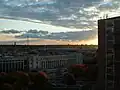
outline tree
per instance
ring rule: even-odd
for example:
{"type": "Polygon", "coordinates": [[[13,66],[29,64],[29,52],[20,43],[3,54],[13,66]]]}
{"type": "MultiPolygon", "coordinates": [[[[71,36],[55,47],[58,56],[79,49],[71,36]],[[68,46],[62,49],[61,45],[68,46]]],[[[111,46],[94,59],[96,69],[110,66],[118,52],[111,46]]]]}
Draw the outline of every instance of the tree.
{"type": "Polygon", "coordinates": [[[76,77],[74,78],[86,77],[87,71],[88,73],[88,68],[86,64],[75,64],[71,65],[68,69],[68,71],[74,75],[76,77]]]}
{"type": "Polygon", "coordinates": [[[74,75],[70,73],[65,73],[63,79],[64,83],[67,85],[76,85],[76,81],[74,75]]]}
{"type": "Polygon", "coordinates": [[[20,90],[22,88],[26,88],[27,87],[30,80],[29,81],[29,77],[27,73],[23,72],[17,72],[15,73],[16,81],[15,88],[16,90],[20,90]]]}

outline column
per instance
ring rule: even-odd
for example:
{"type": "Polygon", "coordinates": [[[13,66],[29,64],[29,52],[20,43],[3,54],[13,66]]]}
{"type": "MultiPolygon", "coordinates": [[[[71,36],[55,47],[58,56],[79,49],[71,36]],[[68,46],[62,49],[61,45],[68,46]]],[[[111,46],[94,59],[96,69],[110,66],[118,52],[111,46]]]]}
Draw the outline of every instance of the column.
{"type": "Polygon", "coordinates": [[[46,61],[46,68],[48,68],[48,61],[46,61]]]}
{"type": "Polygon", "coordinates": [[[58,60],[58,68],[60,65],[60,60],[58,60]]]}
{"type": "Polygon", "coordinates": [[[5,68],[4,71],[6,72],[6,61],[5,59],[5,63],[3,68],[5,68]]]}
{"type": "Polygon", "coordinates": [[[7,62],[7,67],[8,65],[7,70],[9,73],[10,69],[10,64],[11,60],[7,62]]]}
{"type": "Polygon", "coordinates": [[[14,59],[14,68],[16,72],[16,61],[14,59]]]}
{"type": "Polygon", "coordinates": [[[1,62],[2,64],[2,73],[3,71],[3,58],[1,62]]]}
{"type": "Polygon", "coordinates": [[[18,72],[18,66],[19,62],[20,61],[16,60],[16,69],[18,72]]]}
{"type": "Polygon", "coordinates": [[[53,61],[53,69],[55,67],[55,63],[53,59],[52,63],[53,61]]]}
{"type": "Polygon", "coordinates": [[[47,61],[47,68],[49,68],[49,61],[47,61]]]}
{"type": "Polygon", "coordinates": [[[44,68],[44,61],[42,62],[43,64],[42,68],[44,68]]]}
{"type": "Polygon", "coordinates": [[[55,65],[57,68],[57,61],[55,59],[55,65]]]}
{"type": "Polygon", "coordinates": [[[19,70],[21,70],[21,65],[22,59],[19,64],[19,70]]]}
{"type": "Polygon", "coordinates": [[[57,66],[56,63],[56,59],[55,62],[55,68],[57,66]]]}
{"type": "Polygon", "coordinates": [[[51,68],[53,68],[53,61],[51,61],[51,68]]]}
{"type": "Polygon", "coordinates": [[[43,70],[43,61],[41,61],[41,67],[43,70]]]}
{"type": "Polygon", "coordinates": [[[59,65],[59,60],[56,60],[57,68],[59,65]]]}
{"type": "Polygon", "coordinates": [[[63,60],[60,60],[60,67],[61,65],[61,61],[63,60]]]}
{"type": "Polygon", "coordinates": [[[49,61],[49,67],[51,70],[51,61],[49,61]]]}
{"type": "Polygon", "coordinates": [[[45,67],[46,69],[46,64],[47,62],[45,60],[45,67]]]}
{"type": "Polygon", "coordinates": [[[44,68],[45,70],[45,66],[46,62],[44,60],[44,68]]]}
{"type": "Polygon", "coordinates": [[[39,62],[39,67],[41,70],[41,60],[37,61],[39,62]]]}
{"type": "Polygon", "coordinates": [[[12,69],[13,65],[13,61],[12,59],[10,64],[11,68],[11,72],[13,68],[12,69]]]}
{"type": "Polygon", "coordinates": [[[47,68],[50,68],[50,64],[48,60],[47,63],[48,61],[47,66],[47,68]]]}
{"type": "Polygon", "coordinates": [[[18,62],[19,61],[15,60],[16,64],[15,62],[16,71],[18,71],[18,68],[17,70],[18,66],[18,64],[17,66],[18,62]]]}
{"type": "Polygon", "coordinates": [[[24,71],[24,60],[22,64],[22,68],[24,71]]]}
{"type": "Polygon", "coordinates": [[[65,65],[65,60],[62,61],[64,62],[63,65],[65,65]]]}
{"type": "Polygon", "coordinates": [[[48,66],[47,64],[48,64],[47,60],[45,64],[47,69],[48,66]]]}
{"type": "Polygon", "coordinates": [[[15,60],[17,61],[16,68],[17,66],[17,72],[19,69],[18,70],[19,66],[19,60],[15,60]]]}
{"type": "Polygon", "coordinates": [[[12,72],[12,59],[10,62],[10,69],[12,72]]]}

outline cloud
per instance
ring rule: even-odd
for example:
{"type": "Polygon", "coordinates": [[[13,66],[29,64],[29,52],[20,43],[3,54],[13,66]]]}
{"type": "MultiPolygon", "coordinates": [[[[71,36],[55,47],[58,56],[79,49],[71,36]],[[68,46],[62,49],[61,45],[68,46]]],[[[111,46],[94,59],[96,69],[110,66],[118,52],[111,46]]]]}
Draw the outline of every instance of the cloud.
{"type": "Polygon", "coordinates": [[[8,30],[4,31],[4,30],[0,32],[1,37],[0,40],[0,44],[13,44],[15,42],[18,44],[26,44],[27,40],[27,37],[29,37],[30,44],[35,44],[33,45],[40,44],[47,44],[45,45],[52,44],[97,44],[97,38],[96,40],[97,32],[93,31],[95,30],[83,31],[79,31],[65,32],[51,33],[47,31],[37,30],[29,30],[25,32],[12,29],[13,30],[8,30]]]}
{"type": "Polygon", "coordinates": [[[61,40],[70,41],[68,40],[74,41],[79,40],[80,41],[85,40],[89,40],[95,38],[96,38],[97,34],[98,33],[94,30],[82,31],[78,31],[64,32],[57,32],[51,33],[47,31],[39,30],[35,30],[37,29],[31,30],[33,29],[26,31],[20,31],[12,29],[8,30],[2,30],[0,33],[3,34],[14,34],[12,35],[19,39],[21,38],[22,39],[29,37],[30,38],[35,38],[46,39],[57,40],[61,40]]]}
{"type": "MultiPolygon", "coordinates": [[[[120,8],[120,1],[118,0],[0,0],[0,16],[4,17],[5,16],[13,17],[18,18],[18,17],[22,19],[25,18],[31,19],[40,21],[40,22],[49,24],[57,26],[61,26],[71,28],[76,28],[85,29],[83,28],[95,29],[97,25],[97,20],[105,14],[109,14],[109,17],[111,17],[115,16],[113,13],[116,13],[116,15],[120,14],[115,12],[120,8]],[[111,15],[111,10],[112,12],[112,14],[111,15]]],[[[26,20],[28,19],[24,19],[26,20]]],[[[36,23],[35,21],[34,23],[36,23]]]]}
{"type": "Polygon", "coordinates": [[[26,37],[33,38],[38,38],[45,39],[58,40],[62,40],[69,41],[69,40],[73,41],[80,40],[78,41],[85,40],[96,38],[97,32],[94,30],[83,31],[79,31],[65,32],[57,32],[51,33],[47,31],[37,30],[29,30],[25,32],[12,29],[11,30],[1,31],[1,33],[10,34],[18,34],[18,35],[14,37],[19,38],[28,38],[26,37]]]}

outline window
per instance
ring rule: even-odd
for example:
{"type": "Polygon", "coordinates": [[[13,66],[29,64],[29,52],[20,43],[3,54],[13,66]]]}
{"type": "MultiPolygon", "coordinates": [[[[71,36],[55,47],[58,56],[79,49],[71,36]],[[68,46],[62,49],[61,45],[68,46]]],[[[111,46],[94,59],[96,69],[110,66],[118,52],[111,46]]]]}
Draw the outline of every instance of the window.
{"type": "Polygon", "coordinates": [[[38,65],[36,67],[38,70],[38,65]]]}
{"type": "Polygon", "coordinates": [[[111,30],[107,30],[107,40],[113,40],[113,38],[114,36],[112,31],[111,30]]]}
{"type": "Polygon", "coordinates": [[[107,45],[107,49],[113,49],[114,48],[114,44],[111,43],[107,45]]]}
{"type": "Polygon", "coordinates": [[[107,40],[107,49],[113,49],[114,47],[114,40],[107,40]]]}
{"type": "Polygon", "coordinates": [[[114,28],[107,28],[106,31],[106,33],[113,33],[114,32],[114,28]]]}
{"type": "Polygon", "coordinates": [[[107,35],[107,40],[114,40],[113,35],[107,35]]]}
{"type": "Polygon", "coordinates": [[[113,53],[113,50],[112,49],[108,49],[107,52],[108,53],[113,53]]]}
{"type": "Polygon", "coordinates": [[[38,61],[36,61],[36,64],[38,64],[38,61]]]}
{"type": "Polygon", "coordinates": [[[109,60],[113,60],[114,59],[114,55],[112,54],[107,54],[107,59],[109,60]]]}
{"type": "Polygon", "coordinates": [[[106,23],[106,27],[113,27],[114,26],[113,21],[109,21],[106,23]]]}

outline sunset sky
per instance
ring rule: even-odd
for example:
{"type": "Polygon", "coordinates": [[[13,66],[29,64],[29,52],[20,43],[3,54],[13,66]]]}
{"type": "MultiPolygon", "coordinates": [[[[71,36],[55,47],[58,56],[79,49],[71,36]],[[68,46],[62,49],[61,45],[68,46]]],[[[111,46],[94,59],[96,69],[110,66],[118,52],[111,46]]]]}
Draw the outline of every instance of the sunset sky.
{"type": "MultiPolygon", "coordinates": [[[[101,18],[104,18],[105,14],[108,14],[108,17],[112,17],[119,16],[120,14],[120,0],[0,0],[0,30],[7,30],[12,29],[26,31],[26,30],[35,29],[40,30],[47,31],[52,33],[53,31],[55,33],[72,31],[73,32],[78,31],[82,31],[82,32],[86,31],[91,30],[97,31],[97,20],[101,18]]],[[[97,34],[95,34],[94,37],[90,38],[89,37],[86,39],[78,41],[72,41],[72,43],[74,43],[97,44],[97,34]]],[[[7,40],[8,42],[7,35],[5,40],[7,40]]],[[[46,44],[50,42],[46,41],[46,44]]],[[[67,43],[69,42],[67,41],[63,41],[67,43]]],[[[54,39],[53,41],[49,40],[54,43],[54,39]]],[[[1,38],[3,35],[0,36],[1,38]]],[[[39,43],[39,40],[38,42],[35,43],[39,43]]]]}

